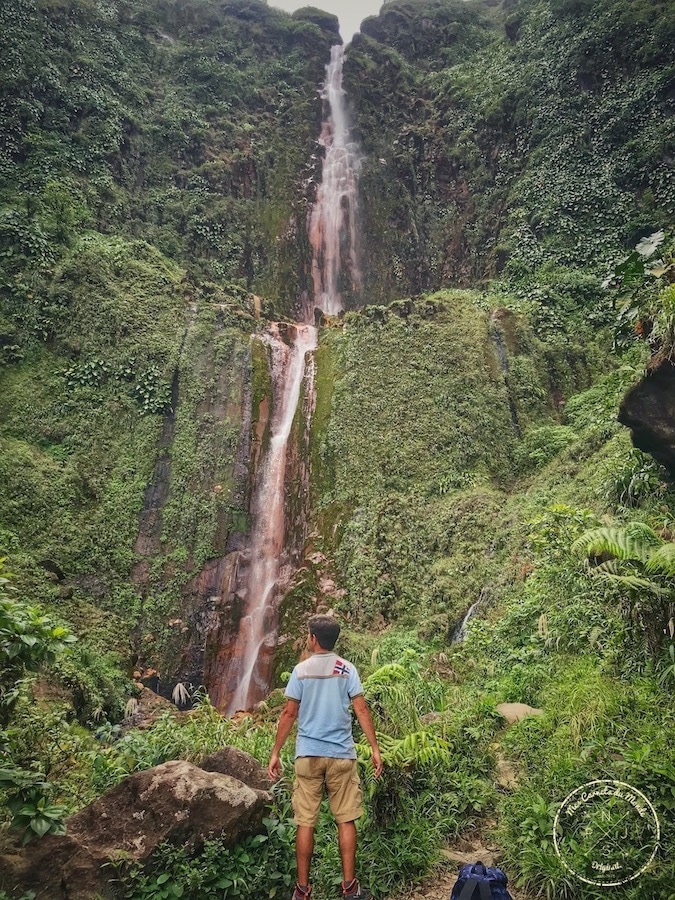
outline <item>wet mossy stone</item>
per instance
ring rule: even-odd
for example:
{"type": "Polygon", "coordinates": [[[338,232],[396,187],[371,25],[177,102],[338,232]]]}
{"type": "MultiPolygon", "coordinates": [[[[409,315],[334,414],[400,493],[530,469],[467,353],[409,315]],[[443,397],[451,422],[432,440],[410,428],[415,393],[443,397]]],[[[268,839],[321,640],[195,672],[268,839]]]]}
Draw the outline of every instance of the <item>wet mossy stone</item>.
{"type": "Polygon", "coordinates": [[[324,32],[336,37],[333,43],[343,43],[339,30],[339,21],[337,16],[320,9],[308,5],[293,12],[292,17],[294,20],[312,23],[317,26],[324,32]]]}

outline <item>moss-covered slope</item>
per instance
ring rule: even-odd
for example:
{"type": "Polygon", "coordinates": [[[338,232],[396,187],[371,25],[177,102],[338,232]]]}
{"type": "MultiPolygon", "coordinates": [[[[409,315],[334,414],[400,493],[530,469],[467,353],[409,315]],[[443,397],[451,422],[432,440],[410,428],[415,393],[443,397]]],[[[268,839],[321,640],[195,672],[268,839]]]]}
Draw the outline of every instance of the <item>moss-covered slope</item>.
{"type": "Polygon", "coordinates": [[[500,4],[397,0],[384,6],[379,16],[366,20],[348,55],[347,83],[357,133],[367,154],[362,180],[367,297],[375,303],[452,283],[469,284],[502,273],[516,279],[564,266],[603,270],[605,256],[619,246],[630,246],[645,231],[673,221],[673,71],[671,48],[675,39],[671,2],[524,0],[500,4]]]}

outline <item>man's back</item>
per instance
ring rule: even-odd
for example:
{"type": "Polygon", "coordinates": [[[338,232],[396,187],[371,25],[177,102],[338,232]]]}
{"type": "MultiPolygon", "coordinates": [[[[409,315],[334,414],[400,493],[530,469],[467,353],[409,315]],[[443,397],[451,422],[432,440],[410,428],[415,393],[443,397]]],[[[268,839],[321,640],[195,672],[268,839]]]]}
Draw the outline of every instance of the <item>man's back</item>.
{"type": "Polygon", "coordinates": [[[298,732],[296,744],[296,756],[320,756],[355,759],[356,755],[352,733],[352,723],[349,705],[353,698],[364,693],[354,665],[331,652],[317,652],[296,666],[286,688],[286,697],[299,701],[298,732]]]}

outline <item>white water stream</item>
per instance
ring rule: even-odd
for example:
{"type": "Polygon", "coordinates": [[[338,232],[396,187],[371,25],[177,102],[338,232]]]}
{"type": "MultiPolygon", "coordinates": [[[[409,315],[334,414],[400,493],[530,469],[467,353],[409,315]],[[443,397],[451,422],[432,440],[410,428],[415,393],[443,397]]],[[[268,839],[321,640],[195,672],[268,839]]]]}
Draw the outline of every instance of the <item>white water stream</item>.
{"type": "MultiPolygon", "coordinates": [[[[293,573],[286,571],[284,542],[286,527],[284,507],[288,444],[304,378],[306,396],[314,390],[313,367],[307,365],[307,358],[317,347],[318,331],[309,324],[289,325],[282,336],[278,323],[271,323],[267,333],[260,337],[269,346],[271,378],[273,389],[269,446],[258,467],[251,501],[252,527],[250,539],[251,562],[245,589],[245,608],[227,665],[226,684],[237,684],[227,703],[227,713],[249,709],[268,694],[278,630],[278,602],[293,573]]],[[[357,181],[360,156],[349,135],[342,84],[343,46],[333,46],[321,97],[327,105],[320,141],[325,149],[322,177],[308,222],[308,232],[312,248],[312,275],[314,283],[314,304],[331,316],[343,310],[340,278],[348,274],[353,290],[361,289],[361,277],[357,253],[357,181]]],[[[306,317],[311,322],[312,310],[305,310],[306,317]]]]}
{"type": "MultiPolygon", "coordinates": [[[[272,658],[277,638],[277,598],[276,594],[284,548],[285,523],[284,506],[284,490],[288,441],[306,369],[306,356],[317,348],[317,330],[310,325],[299,325],[293,329],[296,333],[290,346],[281,337],[277,323],[272,323],[268,332],[262,338],[270,347],[270,369],[274,393],[269,446],[258,470],[252,501],[251,564],[248,577],[245,612],[241,620],[231,659],[237,666],[237,687],[228,704],[228,713],[249,708],[268,693],[272,658]]],[[[305,386],[312,391],[312,381],[305,386]]]]}
{"type": "Polygon", "coordinates": [[[331,59],[326,68],[326,78],[321,96],[328,106],[319,141],[325,150],[321,182],[318,188],[316,200],[309,216],[308,233],[313,252],[312,271],[314,290],[314,304],[330,315],[337,315],[343,308],[340,284],[342,275],[349,275],[353,290],[360,291],[362,283],[357,250],[357,189],[361,158],[358,147],[351,138],[348,126],[344,91],[342,84],[344,53],[343,45],[331,47],[331,59]]]}

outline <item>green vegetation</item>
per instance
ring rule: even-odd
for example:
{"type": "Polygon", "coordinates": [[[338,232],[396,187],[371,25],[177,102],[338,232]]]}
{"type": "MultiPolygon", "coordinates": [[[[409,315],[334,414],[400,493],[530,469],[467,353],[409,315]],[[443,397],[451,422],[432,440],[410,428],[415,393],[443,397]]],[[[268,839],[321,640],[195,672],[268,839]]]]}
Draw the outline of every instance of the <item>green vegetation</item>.
{"type": "Polygon", "coordinates": [[[48,833],[64,833],[65,807],[51,802],[53,787],[35,767],[35,760],[31,761],[31,768],[22,768],[14,758],[10,725],[16,724],[17,712],[22,690],[22,682],[28,673],[37,671],[51,662],[75,639],[62,625],[55,625],[35,607],[29,607],[10,596],[11,584],[3,569],[4,560],[0,560],[0,749],[3,765],[0,769],[0,791],[5,794],[5,801],[12,818],[12,825],[22,830],[24,843],[48,833]]]}
{"type": "MultiPolygon", "coordinates": [[[[282,605],[275,688],[293,663],[305,616],[320,601],[335,608],[345,626],[340,650],[360,667],[387,763],[383,779],[371,780],[366,742],[357,745],[367,797],[360,833],[360,867],[380,898],[431,870],[444,843],[487,829],[513,881],[547,900],[594,900],[606,894],[572,879],[552,849],[553,818],[566,794],[589,779],[616,778],[640,788],[657,807],[663,845],[648,873],[613,893],[620,900],[671,900],[675,843],[673,550],[675,494],[666,471],[637,450],[615,419],[620,400],[646,366],[672,361],[675,341],[672,11],[670,0],[392,1],[366,23],[347,56],[346,85],[363,159],[360,206],[365,288],[349,313],[321,330],[309,453],[312,473],[308,552],[282,605]],[[541,706],[544,714],[507,728],[495,709],[501,701],[541,706]],[[504,761],[514,769],[516,782],[505,788],[497,778],[504,761]],[[463,642],[451,640],[475,603],[463,642]]],[[[257,0],[5,0],[0,9],[5,49],[0,65],[0,541],[16,589],[0,574],[0,822],[19,828],[22,839],[62,830],[64,819],[129,774],[173,758],[198,759],[229,742],[266,763],[281,702],[278,690],[254,716],[226,722],[198,689],[194,710],[180,719],[165,713],[147,730],[130,727],[137,692],[131,673],[159,673],[164,683],[199,681],[204,637],[197,575],[248,527],[248,476],[270,388],[264,345],[249,338],[271,317],[289,317],[311,287],[306,219],[320,165],[318,84],[338,28],[334,17],[309,7],[290,16],[257,0]]],[[[288,781],[281,781],[263,831],[236,847],[164,847],[145,870],[120,863],[113,874],[123,897],[281,897],[294,876],[288,781]]],[[[326,808],[320,819],[314,874],[316,900],[333,896],[339,869],[335,831],[326,808]]]]}
{"type": "MultiPolygon", "coordinates": [[[[488,323],[490,298],[446,293],[425,301],[407,301],[407,319],[401,320],[399,303],[346,317],[344,331],[325,335],[322,351],[340,361],[331,368],[340,373],[331,391],[331,418],[316,433],[320,456],[333,459],[332,479],[319,481],[317,522],[331,521],[332,504],[340,504],[340,527],[321,532],[347,594],[338,601],[340,613],[370,637],[348,635],[346,654],[367,667],[371,652],[393,640],[401,648],[422,643],[426,660],[455,683],[433,707],[443,722],[447,706],[471,704],[478,713],[477,733],[489,736],[488,756],[477,771],[482,813],[498,818],[497,838],[507,869],[521,886],[550,898],[603,896],[602,889],[582,886],[562,867],[551,842],[555,813],[566,794],[590,780],[613,777],[641,789],[655,804],[662,826],[662,854],[637,882],[615,891],[624,900],[668,896],[674,885],[667,860],[674,837],[675,761],[668,737],[675,719],[672,701],[673,639],[670,555],[675,497],[663,470],[631,446],[615,417],[620,397],[637,377],[643,352],[637,343],[608,376],[592,371],[591,360],[604,367],[607,357],[588,347],[578,386],[562,397],[545,361],[551,345],[535,339],[518,315],[502,321],[502,365],[488,323]],[[519,394],[513,375],[522,371],[540,380],[528,416],[516,405],[520,435],[510,417],[506,393],[519,394]],[[499,702],[520,702],[543,708],[544,716],[504,729],[494,715],[499,702]],[[470,456],[461,457],[462,436],[496,397],[502,400],[488,417],[492,430],[473,432],[470,456]],[[501,757],[516,768],[516,786],[494,792],[494,764],[501,757]],[[464,612],[476,601],[480,605],[463,642],[447,645],[464,612]],[[464,416],[447,425],[442,404],[426,409],[431,400],[451,396],[464,416]],[[428,450],[449,435],[454,457],[428,450]],[[524,345],[530,350],[528,370],[514,364],[524,345]],[[434,312],[427,321],[420,314],[433,300],[434,312]],[[482,350],[483,364],[465,362],[482,350]],[[469,367],[452,366],[452,353],[469,367]]],[[[418,722],[404,718],[408,745],[419,746],[418,722]]],[[[455,746],[448,761],[456,785],[463,780],[455,746]]],[[[401,698],[395,693],[384,696],[393,709],[401,698]]]]}
{"type": "MultiPolygon", "coordinates": [[[[384,779],[375,783],[368,765],[368,746],[364,739],[357,748],[366,784],[366,815],[360,823],[361,865],[375,888],[382,893],[392,890],[401,878],[410,879],[436,859],[440,843],[476,821],[495,793],[482,776],[491,763],[490,741],[496,726],[496,716],[485,704],[465,703],[455,691],[451,705],[442,681],[435,672],[423,668],[419,657],[409,650],[396,662],[383,652],[369,669],[363,685],[376,715],[387,765],[384,779]],[[431,712],[432,724],[422,724],[431,712]]],[[[292,882],[294,867],[293,827],[290,823],[290,781],[285,777],[275,788],[275,804],[262,833],[229,850],[216,842],[207,843],[197,855],[188,848],[164,847],[147,871],[127,867],[121,859],[118,873],[121,895],[133,899],[152,896],[221,897],[277,896],[292,882]]],[[[202,699],[186,723],[165,713],[150,730],[133,730],[92,754],[93,779],[98,792],[117,782],[127,774],[181,756],[195,761],[227,743],[240,748],[267,763],[282,698],[277,692],[270,697],[266,711],[237,722],[225,720],[202,699]]],[[[314,883],[318,898],[332,897],[339,871],[336,832],[326,803],[319,822],[314,883]]],[[[292,771],[292,747],[288,744],[283,759],[285,773],[292,771]]]]}
{"type": "Polygon", "coordinates": [[[393,0],[379,17],[367,20],[348,57],[347,89],[357,114],[357,131],[367,155],[363,173],[365,258],[369,261],[365,294],[372,303],[435,289],[450,281],[469,285],[499,275],[519,284],[524,296],[539,301],[540,316],[550,329],[564,331],[589,320],[605,258],[650,231],[673,223],[672,170],[668,162],[675,139],[670,113],[672,78],[671,46],[675,36],[669,2],[611,0],[598,4],[560,0],[521,0],[497,12],[491,4],[393,0]],[[555,285],[576,282],[562,299],[555,285]]]}

